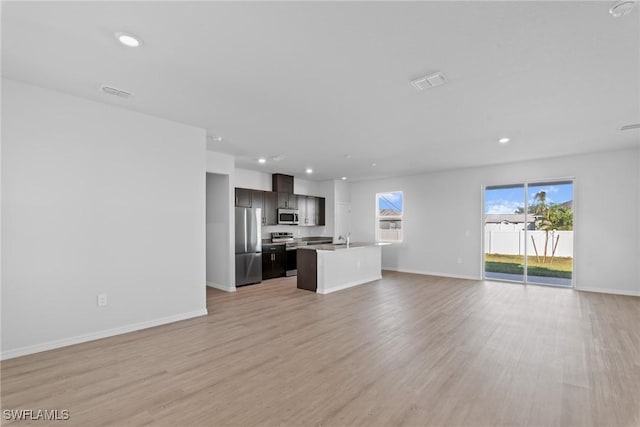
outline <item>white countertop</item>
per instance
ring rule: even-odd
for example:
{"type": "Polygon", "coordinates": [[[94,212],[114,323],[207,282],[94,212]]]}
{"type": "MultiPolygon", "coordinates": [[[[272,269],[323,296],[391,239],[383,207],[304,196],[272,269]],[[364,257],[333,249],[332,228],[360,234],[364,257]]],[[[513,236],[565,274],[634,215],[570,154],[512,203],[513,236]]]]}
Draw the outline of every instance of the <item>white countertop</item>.
{"type": "Polygon", "coordinates": [[[345,250],[355,248],[363,247],[380,246],[384,246],[389,245],[392,243],[384,242],[353,242],[348,245],[346,244],[323,244],[309,245],[298,247],[298,249],[302,249],[321,250],[328,251],[345,250]]]}

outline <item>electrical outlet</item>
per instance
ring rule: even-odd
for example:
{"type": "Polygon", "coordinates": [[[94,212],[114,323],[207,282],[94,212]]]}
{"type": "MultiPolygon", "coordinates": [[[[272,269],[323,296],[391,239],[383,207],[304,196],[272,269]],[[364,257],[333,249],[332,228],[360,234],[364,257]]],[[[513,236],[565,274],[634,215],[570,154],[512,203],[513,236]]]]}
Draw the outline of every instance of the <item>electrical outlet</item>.
{"type": "Polygon", "coordinates": [[[98,307],[102,307],[107,306],[107,295],[106,293],[102,293],[97,295],[97,303],[98,307]]]}

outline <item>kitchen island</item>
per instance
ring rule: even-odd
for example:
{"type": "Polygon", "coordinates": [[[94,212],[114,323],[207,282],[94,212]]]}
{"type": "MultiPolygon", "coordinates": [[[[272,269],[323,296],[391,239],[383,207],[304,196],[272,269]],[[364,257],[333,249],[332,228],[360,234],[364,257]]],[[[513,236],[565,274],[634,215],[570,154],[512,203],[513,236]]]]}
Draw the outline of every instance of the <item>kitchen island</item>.
{"type": "Polygon", "coordinates": [[[381,275],[381,247],[389,243],[352,243],[348,244],[327,244],[309,245],[298,249],[297,260],[297,288],[325,294],[380,279],[381,275]]]}

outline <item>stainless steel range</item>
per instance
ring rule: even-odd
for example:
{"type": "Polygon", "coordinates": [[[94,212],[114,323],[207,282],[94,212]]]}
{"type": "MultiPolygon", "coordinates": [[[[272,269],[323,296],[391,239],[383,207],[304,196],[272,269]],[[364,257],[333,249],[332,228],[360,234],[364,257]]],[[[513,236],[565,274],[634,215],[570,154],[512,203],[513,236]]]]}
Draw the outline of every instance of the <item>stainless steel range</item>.
{"type": "Polygon", "coordinates": [[[274,243],[289,243],[294,242],[294,236],[292,232],[271,232],[271,242],[274,243]]]}
{"type": "Polygon", "coordinates": [[[295,241],[294,236],[292,232],[271,232],[271,239],[272,243],[285,243],[286,247],[286,258],[285,262],[286,266],[286,276],[293,276],[297,275],[297,247],[307,243],[300,242],[295,241]]]}

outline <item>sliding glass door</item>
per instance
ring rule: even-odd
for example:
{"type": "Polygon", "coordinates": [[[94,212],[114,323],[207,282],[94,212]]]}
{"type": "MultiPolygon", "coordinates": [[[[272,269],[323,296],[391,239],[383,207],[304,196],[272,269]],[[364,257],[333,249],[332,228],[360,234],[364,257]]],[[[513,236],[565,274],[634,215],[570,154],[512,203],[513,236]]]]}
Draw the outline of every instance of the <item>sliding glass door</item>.
{"type": "Polygon", "coordinates": [[[526,225],[524,213],[526,209],[525,187],[523,184],[513,185],[486,187],[484,197],[485,202],[484,217],[484,270],[485,278],[520,282],[524,283],[525,255],[525,231],[526,225]]]}
{"type": "Polygon", "coordinates": [[[511,185],[486,187],[484,194],[484,277],[487,279],[570,287],[572,286],[573,264],[573,181],[552,181],[511,185]]]}
{"type": "Polygon", "coordinates": [[[532,183],[527,186],[528,192],[528,210],[532,225],[531,229],[528,233],[527,282],[532,283],[572,287],[573,259],[573,181],[558,181],[544,183],[532,183]]]}

